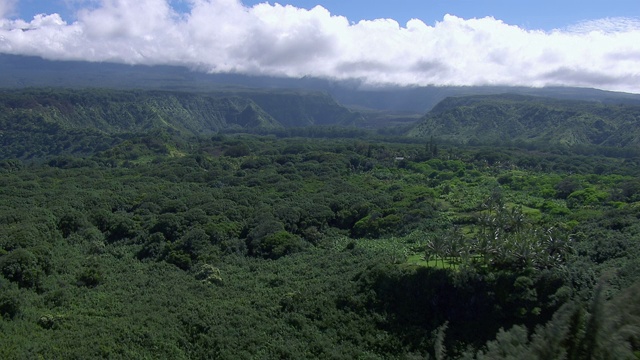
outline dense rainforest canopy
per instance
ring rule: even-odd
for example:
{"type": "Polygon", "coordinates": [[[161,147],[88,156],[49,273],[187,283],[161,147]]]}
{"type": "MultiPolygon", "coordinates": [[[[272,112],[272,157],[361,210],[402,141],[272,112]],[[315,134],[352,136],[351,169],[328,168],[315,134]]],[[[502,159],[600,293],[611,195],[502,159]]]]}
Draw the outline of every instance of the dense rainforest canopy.
{"type": "Polygon", "coordinates": [[[195,94],[172,92],[32,89],[0,93],[0,359],[45,358],[253,359],[257,358],[406,359],[636,359],[640,353],[640,156],[633,135],[638,128],[633,106],[593,104],[512,98],[447,100],[411,129],[368,131],[343,125],[359,125],[368,116],[346,109],[320,94],[195,94]],[[437,117],[463,115],[454,136],[436,132],[437,117]],[[489,137],[477,132],[475,141],[460,141],[477,122],[497,124],[489,137]],[[497,133],[516,116],[512,126],[527,129],[531,141],[513,141],[522,131],[513,130],[508,139],[497,133]],[[545,134],[551,125],[574,129],[573,142],[545,134]],[[569,121],[590,128],[604,122],[593,134],[560,122],[570,110],[569,121]],[[534,122],[556,113],[555,121],[536,131],[534,122]]]}

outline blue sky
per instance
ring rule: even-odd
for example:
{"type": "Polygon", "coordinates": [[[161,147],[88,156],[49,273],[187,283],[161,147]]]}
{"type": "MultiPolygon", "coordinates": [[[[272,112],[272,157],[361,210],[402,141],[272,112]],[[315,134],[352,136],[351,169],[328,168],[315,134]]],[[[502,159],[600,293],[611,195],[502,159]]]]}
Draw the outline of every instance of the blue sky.
{"type": "MultiPolygon", "coordinates": [[[[367,0],[290,0],[288,1],[270,1],[270,3],[290,4],[297,7],[309,9],[317,5],[323,6],[334,15],[342,15],[354,22],[384,18],[391,18],[403,25],[412,18],[418,18],[431,25],[442,20],[445,14],[450,14],[467,19],[491,16],[508,24],[530,29],[550,30],[567,27],[585,21],[604,18],[621,17],[640,18],[640,0],[585,0],[581,1],[575,0],[408,0],[383,1],[367,0]]],[[[17,2],[17,8],[13,16],[28,20],[38,13],[58,13],[67,21],[75,20],[74,10],[81,3],[88,4],[92,1],[72,0],[0,0],[0,1],[17,2]]],[[[172,0],[175,9],[188,10],[188,3],[184,0],[172,0]]],[[[243,0],[244,5],[251,6],[266,1],[258,0],[243,0]]]]}
{"type": "MultiPolygon", "coordinates": [[[[326,8],[334,14],[346,16],[350,21],[368,20],[380,18],[391,18],[396,20],[402,25],[412,18],[419,18],[429,25],[442,20],[444,15],[448,13],[463,18],[478,18],[491,16],[512,25],[516,25],[531,29],[551,30],[555,28],[562,28],[582,21],[610,17],[621,17],[640,16],[640,0],[586,0],[580,1],[572,0],[430,0],[361,1],[345,0],[326,0],[322,1],[306,0],[280,2],[296,6],[309,8],[319,4],[326,8]]],[[[248,6],[262,1],[244,1],[248,6]]]]}
{"type": "Polygon", "coordinates": [[[231,0],[0,0],[0,53],[36,56],[48,59],[155,65],[177,65],[204,72],[225,72],[286,77],[308,76],[338,80],[358,80],[367,86],[465,85],[574,86],[640,93],[640,0],[577,1],[573,0],[406,0],[384,1],[326,0],[291,0],[285,3],[231,0]]]}

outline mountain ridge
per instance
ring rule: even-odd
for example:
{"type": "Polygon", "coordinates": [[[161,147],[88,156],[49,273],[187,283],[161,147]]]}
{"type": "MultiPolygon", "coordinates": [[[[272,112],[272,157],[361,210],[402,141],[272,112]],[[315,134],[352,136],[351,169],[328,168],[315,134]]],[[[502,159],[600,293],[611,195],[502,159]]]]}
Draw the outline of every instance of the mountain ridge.
{"type": "Polygon", "coordinates": [[[320,91],[328,94],[341,104],[354,109],[365,109],[394,112],[410,112],[418,114],[424,114],[429,111],[438,103],[447,97],[468,95],[512,93],[568,99],[585,100],[607,103],[627,103],[640,104],[640,94],[634,94],[585,88],[557,87],[534,88],[530,87],[486,86],[421,86],[409,87],[387,86],[375,87],[369,86],[358,80],[338,81],[310,77],[294,78],[283,78],[235,74],[231,73],[211,74],[193,71],[183,67],[164,65],[129,65],[110,63],[95,63],[79,61],[62,61],[46,60],[38,57],[0,54],[0,67],[3,71],[3,75],[0,79],[0,88],[51,87],[84,88],[98,87],[118,89],[154,89],[158,90],[198,92],[222,91],[246,91],[260,89],[290,89],[298,91],[320,91]]]}
{"type": "Polygon", "coordinates": [[[624,104],[609,104],[585,101],[558,99],[512,94],[482,95],[462,97],[451,97],[444,100],[437,105],[408,131],[407,135],[413,137],[434,137],[462,143],[523,142],[569,145],[634,146],[640,145],[640,106],[624,104]]]}
{"type": "Polygon", "coordinates": [[[257,92],[244,92],[192,93],[176,91],[148,90],[30,88],[22,89],[0,90],[0,158],[40,159],[60,154],[89,155],[109,149],[126,139],[141,138],[144,143],[156,143],[152,138],[163,138],[167,135],[180,141],[227,132],[270,132],[283,131],[287,128],[319,125],[330,126],[353,126],[363,119],[361,115],[341,106],[326,94],[320,93],[297,94],[292,92],[272,91],[258,96],[255,102],[251,96],[257,92]]]}
{"type": "Polygon", "coordinates": [[[1,91],[0,104],[6,121],[21,113],[42,117],[48,121],[69,129],[92,128],[105,133],[134,132],[146,131],[158,127],[166,127],[193,135],[199,135],[231,129],[266,129],[314,125],[351,125],[360,119],[359,114],[350,111],[334,102],[329,96],[320,93],[298,94],[272,92],[263,94],[245,92],[205,94],[154,90],[68,89],[21,89],[23,90],[1,91]],[[293,106],[283,107],[283,102],[293,106]]]}

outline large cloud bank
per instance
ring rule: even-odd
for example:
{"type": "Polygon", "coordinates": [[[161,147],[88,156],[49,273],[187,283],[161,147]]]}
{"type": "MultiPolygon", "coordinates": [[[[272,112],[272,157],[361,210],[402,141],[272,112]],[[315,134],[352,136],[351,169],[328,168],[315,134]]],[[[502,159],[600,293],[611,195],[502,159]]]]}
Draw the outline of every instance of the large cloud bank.
{"type": "Polygon", "coordinates": [[[41,14],[29,21],[6,19],[10,6],[0,9],[0,53],[34,55],[50,59],[99,61],[135,64],[163,64],[180,65],[207,72],[228,72],[295,77],[310,76],[337,79],[359,79],[368,84],[425,85],[469,85],[580,86],[640,93],[640,21],[632,19],[603,19],[549,32],[522,29],[493,18],[463,19],[449,14],[432,26],[415,19],[401,25],[390,18],[352,23],[345,17],[332,15],[320,5],[310,10],[264,3],[249,8],[237,0],[189,0],[187,12],[177,12],[168,0],[102,0],[89,2],[92,6],[78,11],[76,22],[68,23],[57,14],[41,14]]]}

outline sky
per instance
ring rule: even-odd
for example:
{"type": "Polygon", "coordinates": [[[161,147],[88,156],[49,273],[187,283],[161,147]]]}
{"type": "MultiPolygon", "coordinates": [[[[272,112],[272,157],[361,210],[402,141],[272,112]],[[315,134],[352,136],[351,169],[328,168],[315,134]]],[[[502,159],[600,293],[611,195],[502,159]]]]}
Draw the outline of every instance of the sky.
{"type": "Polygon", "coordinates": [[[277,3],[249,0],[0,0],[0,53],[38,56],[48,59],[155,65],[177,65],[204,72],[229,72],[256,75],[300,77],[309,76],[338,80],[357,79],[365,86],[403,85],[465,85],[574,86],[640,93],[640,0],[535,0],[396,0],[392,1],[360,0],[283,0],[277,3]]]}

